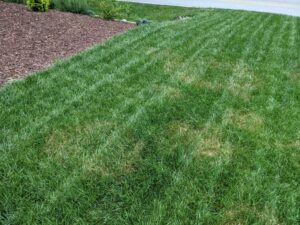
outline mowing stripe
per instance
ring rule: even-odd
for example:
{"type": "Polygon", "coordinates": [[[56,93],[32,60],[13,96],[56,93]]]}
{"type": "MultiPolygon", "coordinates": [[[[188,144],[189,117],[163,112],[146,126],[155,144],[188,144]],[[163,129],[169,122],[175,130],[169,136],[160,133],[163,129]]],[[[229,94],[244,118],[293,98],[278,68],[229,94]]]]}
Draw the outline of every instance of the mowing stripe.
{"type": "MultiPolygon", "coordinates": [[[[69,176],[70,179],[66,179],[62,186],[58,188],[55,192],[50,194],[52,200],[54,195],[55,197],[56,195],[55,199],[58,199],[60,195],[63,195],[62,189],[63,190],[67,191],[69,189],[69,185],[72,185],[75,181],[76,183],[77,176],[73,176],[79,172],[80,170],[81,172],[81,168],[78,168],[78,171],[76,170],[75,169],[74,173],[69,176]]],[[[112,140],[113,143],[114,139],[108,139],[106,143],[102,146],[98,146],[100,147],[100,149],[96,150],[94,155],[91,158],[95,159],[100,152],[103,153],[103,150],[108,150],[104,147],[106,147],[109,145],[112,140]]],[[[213,30],[218,32],[215,34],[219,34],[226,33],[226,31],[230,29],[229,25],[236,24],[240,23],[244,19],[243,17],[239,19],[239,20],[227,25],[226,28],[221,29],[217,29],[213,30]]],[[[147,101],[146,101],[144,105],[140,107],[141,109],[147,107],[145,106],[150,105],[158,99],[160,99],[156,96],[147,101]]],[[[137,116],[133,115],[134,116],[130,117],[126,123],[128,127],[132,122],[132,118],[137,119],[137,116]]],[[[118,137],[119,134],[120,136],[119,130],[113,132],[110,136],[113,138],[114,137],[118,137]]],[[[185,67],[186,63],[188,63],[189,59],[188,57],[184,62],[182,67],[185,67]]],[[[146,68],[152,65],[152,62],[149,62],[147,66],[142,68],[142,71],[146,68]]],[[[161,52],[160,55],[156,58],[157,60],[155,61],[158,61],[163,55],[161,52]]],[[[219,27],[223,27],[223,23],[221,23],[219,27]]],[[[198,52],[202,50],[200,49],[194,54],[198,54],[198,52]]],[[[236,29],[235,32],[238,32],[238,29],[236,29]]],[[[241,26],[244,24],[242,23],[239,25],[241,26]]],[[[207,33],[207,35],[212,35],[209,33],[207,33]]],[[[251,19],[250,16],[249,19],[251,19]]],[[[226,23],[226,22],[227,21],[223,22],[226,23]]],[[[243,22],[246,23],[246,21],[243,22]]],[[[178,42],[181,43],[181,41],[178,42]]],[[[197,42],[194,43],[197,44],[197,42]]],[[[137,114],[139,114],[138,111],[137,114]]],[[[229,36],[228,39],[230,38],[229,36]]],[[[205,44],[204,47],[206,46],[205,44]]]]}
{"type": "MultiPolygon", "coordinates": [[[[223,41],[225,42],[221,44],[224,44],[219,46],[221,46],[226,45],[226,41],[227,42],[230,40],[231,40],[231,36],[232,36],[236,33],[234,32],[238,32],[240,31],[240,27],[241,27],[245,24],[243,23],[241,23],[240,26],[238,26],[233,33],[232,31],[231,34],[226,37],[226,40],[223,41]]],[[[176,181],[180,181],[179,180],[175,178],[179,176],[177,176],[178,174],[178,173],[174,172],[174,181],[176,184],[176,181]]],[[[189,60],[186,61],[189,62],[191,61],[191,59],[190,57],[189,60]]],[[[255,22],[259,23],[260,21],[258,20],[255,22]]],[[[151,107],[151,103],[149,103],[149,107],[151,107]]],[[[197,54],[199,53],[195,53],[195,54],[194,58],[197,54]]],[[[189,64],[184,64],[186,65],[182,67],[187,67],[185,66],[189,64]]],[[[158,103],[156,102],[157,103],[153,102],[154,105],[158,103]]],[[[157,204],[160,204],[158,203],[162,201],[158,201],[157,204]]],[[[220,48],[219,50],[220,52],[222,48],[220,48]]],[[[156,213],[154,214],[159,217],[156,213]]],[[[168,192],[167,189],[166,192],[168,192]]],[[[170,186],[172,185],[171,183],[170,186]]],[[[216,102],[215,104],[217,104],[216,102]]],[[[187,158],[186,160],[188,160],[187,158]]]]}
{"type": "MultiPolygon", "coordinates": [[[[12,139],[16,139],[20,138],[22,133],[25,133],[21,136],[27,136],[28,132],[32,133],[40,129],[40,127],[44,124],[57,117],[58,116],[63,114],[67,108],[67,106],[73,104],[83,97],[86,93],[91,91],[92,92],[94,91],[96,87],[103,80],[99,80],[101,81],[98,81],[93,85],[87,89],[83,90],[85,91],[79,95],[75,95],[69,102],[64,102],[64,107],[60,108],[59,112],[58,110],[53,110],[46,116],[45,116],[39,120],[37,120],[37,125],[34,125],[30,124],[19,131],[18,134],[14,134],[15,137],[12,139]]],[[[118,72],[114,71],[113,75],[114,76],[108,75],[104,80],[108,78],[111,80],[114,77],[118,76],[118,74],[121,74],[125,72],[125,70],[131,68],[132,66],[136,66],[137,62],[142,62],[142,59],[145,59],[147,56],[144,55],[144,57],[140,57],[134,61],[132,61],[120,68],[118,68],[118,72]]],[[[186,30],[182,30],[181,32],[177,33],[175,37],[171,39],[178,37],[176,36],[186,36],[186,30]]],[[[124,57],[121,57],[120,61],[124,60],[125,57],[126,58],[130,58],[129,56],[124,54],[124,57]]],[[[159,44],[163,46],[163,44],[168,42],[169,40],[170,39],[166,39],[163,43],[159,44]]],[[[204,26],[207,27],[214,25],[210,23],[208,23],[204,26]]],[[[216,23],[219,21],[212,20],[211,22],[216,23]]],[[[222,14],[217,16],[218,20],[222,15],[222,14]]],[[[195,27],[193,25],[191,29],[193,29],[196,31],[198,30],[193,28],[195,27]]],[[[198,24],[194,25],[198,27],[198,24]]],[[[134,54],[134,51],[132,51],[132,54],[134,54]]]]}
{"type": "MultiPolygon", "coordinates": [[[[214,102],[212,107],[210,109],[211,113],[210,114],[212,115],[207,121],[204,129],[210,127],[213,122],[214,122],[215,118],[215,114],[213,113],[216,108],[214,107],[219,107],[220,102],[222,102],[224,97],[225,97],[225,91],[224,91],[220,98],[216,101],[214,102]]],[[[173,185],[175,185],[181,181],[180,177],[183,177],[179,175],[182,173],[184,173],[184,171],[180,171],[182,172],[174,172],[174,179],[173,177],[174,182],[173,185]]],[[[193,154],[189,154],[189,156],[185,158],[186,164],[185,163],[186,168],[186,170],[193,161],[193,154]]],[[[259,19],[257,19],[253,25],[255,28],[256,24],[257,24],[261,22],[259,17],[259,19]]],[[[214,181],[216,185],[213,185],[216,187],[217,184],[218,174],[216,174],[215,181],[214,181]]],[[[233,40],[230,38],[229,37],[230,42],[234,43],[234,40],[233,40]]],[[[259,35],[258,34],[258,32],[254,32],[255,35],[259,35]]],[[[238,31],[241,31],[239,30],[241,29],[237,28],[238,31]]],[[[252,38],[249,40],[253,40],[252,38]]],[[[267,20],[263,21],[266,22],[267,20]]],[[[260,28],[261,27],[257,28],[260,29],[260,28]]],[[[231,35],[234,36],[234,34],[231,35]]],[[[252,36],[253,38],[254,36],[254,35],[252,36]]],[[[251,45],[252,47],[254,46],[252,45],[251,45]]],[[[246,51],[246,49],[243,50],[246,51]]],[[[226,161],[226,159],[223,160],[226,161]]],[[[247,54],[242,54],[245,55],[247,54]]],[[[225,162],[225,164],[224,167],[226,164],[225,162]]],[[[171,184],[170,186],[172,186],[171,184]]],[[[220,50],[221,52],[221,49],[220,50]]],[[[220,172],[221,174],[221,171],[220,172]]]]}
{"type": "MultiPolygon", "coordinates": [[[[128,57],[128,55],[125,55],[124,57],[124,53],[119,61],[114,60],[115,64],[112,65],[117,66],[119,64],[120,64],[121,61],[125,59],[124,58],[128,57]]],[[[143,45],[145,44],[142,42],[141,41],[140,45],[136,45],[134,49],[137,49],[143,45]]],[[[151,40],[155,40],[156,38],[156,36],[154,36],[153,39],[147,38],[147,40],[149,39],[151,40]]],[[[100,73],[104,72],[102,68],[101,67],[99,73],[102,72],[100,73]]],[[[215,19],[219,19],[221,15],[217,14],[214,15],[219,15],[218,18],[215,19]]],[[[87,80],[86,77],[81,77],[84,78],[84,81],[87,80]]],[[[203,21],[203,23],[207,22],[209,21],[203,21]]],[[[78,92],[78,89],[76,89],[76,92],[78,92]]],[[[213,21],[214,21],[214,19],[210,19],[213,21]]],[[[183,24],[182,26],[184,27],[185,25],[183,24]]],[[[202,23],[199,24],[199,25],[200,26],[202,23]]],[[[96,61],[95,64],[97,64],[96,61]]],[[[80,82],[82,81],[77,81],[80,82]]],[[[95,52],[97,52],[96,50],[95,52]]],[[[92,55],[91,57],[93,57],[92,55]]],[[[69,62],[68,60],[67,62],[69,62]]],[[[97,67],[96,69],[98,69],[97,67]]],[[[71,70],[70,72],[72,72],[71,70]]]]}
{"type": "MultiPolygon", "coordinates": [[[[298,138],[299,91],[294,83],[299,67],[299,37],[292,34],[299,34],[299,23],[291,18],[262,14],[237,12],[233,14],[212,14],[210,22],[198,24],[205,18],[180,22],[177,26],[169,25],[128,48],[127,44],[118,45],[118,40],[84,53],[43,73],[49,80],[40,77],[9,86],[1,97],[0,106],[5,106],[0,115],[8,121],[1,121],[0,146],[0,183],[0,207],[2,212],[0,222],[19,224],[51,223],[156,224],[177,224],[181,222],[189,224],[229,224],[238,222],[275,223],[297,224],[300,218],[299,211],[298,170],[299,166],[298,138]],[[114,44],[118,46],[119,51],[105,56],[105,47],[113,53],[114,44]],[[248,113],[253,114],[260,124],[256,127],[256,121],[248,118],[248,113]],[[273,109],[269,108],[269,97],[274,99],[273,109]],[[32,90],[25,95],[20,92],[27,87],[32,90]],[[201,151],[215,151],[216,154],[202,154],[201,151]],[[55,87],[61,75],[63,81],[55,87]],[[250,98],[243,98],[243,93],[249,94],[250,98]],[[46,97],[52,93],[58,96],[46,97]],[[92,62],[98,65],[88,66],[92,62]]],[[[131,31],[132,38],[138,39],[145,31],[131,31]]],[[[155,30],[156,26],[141,28],[155,30]]]]}

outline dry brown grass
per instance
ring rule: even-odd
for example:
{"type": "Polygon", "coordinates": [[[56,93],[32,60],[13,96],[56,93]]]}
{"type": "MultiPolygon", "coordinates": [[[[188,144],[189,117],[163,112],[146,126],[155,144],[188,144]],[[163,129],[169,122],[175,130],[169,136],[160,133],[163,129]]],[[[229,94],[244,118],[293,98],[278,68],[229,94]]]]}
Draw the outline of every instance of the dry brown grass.
{"type": "Polygon", "coordinates": [[[252,112],[245,112],[230,110],[229,109],[225,115],[224,114],[223,123],[225,124],[229,124],[236,127],[240,129],[246,130],[252,132],[256,132],[260,130],[264,127],[264,120],[261,116],[256,113],[252,112]]]}

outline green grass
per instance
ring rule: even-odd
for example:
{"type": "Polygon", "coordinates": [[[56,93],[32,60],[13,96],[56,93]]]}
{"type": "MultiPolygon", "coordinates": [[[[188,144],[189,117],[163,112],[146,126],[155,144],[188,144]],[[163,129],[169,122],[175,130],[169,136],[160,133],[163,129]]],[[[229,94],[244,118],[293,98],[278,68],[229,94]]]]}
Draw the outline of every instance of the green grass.
{"type": "Polygon", "coordinates": [[[62,61],[47,70],[31,76],[24,80],[7,85],[0,90],[0,224],[193,224],[281,224],[298,225],[300,220],[300,123],[300,54],[300,18],[245,12],[220,10],[203,13],[188,21],[167,22],[141,27],[114,38],[103,45],[95,47],[69,60],[62,61]]]}
{"type": "MultiPolygon", "coordinates": [[[[118,18],[119,19],[126,19],[130,21],[135,21],[141,19],[147,19],[158,22],[170,20],[174,20],[179,16],[187,17],[192,17],[207,10],[208,9],[191,8],[187,8],[171,6],[164,6],[145,4],[132,3],[126,2],[127,3],[121,2],[119,2],[120,6],[128,4],[130,8],[130,13],[127,15],[123,15],[118,18]]],[[[99,7],[99,0],[89,0],[89,3],[91,7],[95,12],[97,14],[101,15],[101,10],[99,7]]]]}
{"type": "MultiPolygon", "coordinates": [[[[159,22],[173,20],[180,16],[185,17],[192,17],[201,13],[210,10],[208,9],[191,8],[187,8],[172,6],[165,6],[146,4],[142,4],[127,2],[117,2],[121,7],[127,5],[130,9],[128,15],[124,14],[115,19],[126,19],[130,21],[136,21],[140,19],[147,19],[155,22],[159,22]]],[[[52,7],[57,10],[81,13],[86,14],[90,9],[97,15],[103,16],[103,14],[99,4],[99,0],[85,0],[81,2],[81,0],[52,0],[52,7]],[[63,2],[64,4],[60,3],[63,2]]],[[[26,0],[3,0],[9,2],[21,3],[25,3],[26,0]]],[[[214,9],[209,9],[212,11],[214,9]]]]}

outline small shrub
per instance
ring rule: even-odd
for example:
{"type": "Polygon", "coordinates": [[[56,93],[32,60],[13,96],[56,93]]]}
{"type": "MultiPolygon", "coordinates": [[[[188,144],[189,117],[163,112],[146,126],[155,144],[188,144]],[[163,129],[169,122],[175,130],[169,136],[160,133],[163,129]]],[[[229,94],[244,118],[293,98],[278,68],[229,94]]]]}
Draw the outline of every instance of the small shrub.
{"type": "Polygon", "coordinates": [[[27,6],[30,10],[35,11],[44,12],[48,11],[50,3],[50,0],[27,0],[26,3],[27,6]]]}
{"type": "Polygon", "coordinates": [[[99,7],[102,13],[103,18],[109,20],[110,20],[127,15],[128,14],[129,14],[130,9],[128,4],[121,4],[119,3],[115,0],[100,0],[99,7]]]}
{"type": "Polygon", "coordinates": [[[51,8],[57,9],[61,11],[64,11],[76,13],[87,14],[88,10],[88,5],[87,0],[52,0],[51,4],[51,8]]]}

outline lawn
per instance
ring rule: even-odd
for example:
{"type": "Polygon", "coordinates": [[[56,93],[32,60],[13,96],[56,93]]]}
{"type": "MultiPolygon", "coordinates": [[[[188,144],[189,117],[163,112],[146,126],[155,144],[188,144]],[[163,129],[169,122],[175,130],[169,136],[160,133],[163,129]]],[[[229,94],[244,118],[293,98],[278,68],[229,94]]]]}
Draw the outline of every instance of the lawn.
{"type": "Polygon", "coordinates": [[[0,223],[5,224],[209,224],[281,224],[298,225],[300,220],[300,82],[300,18],[239,11],[214,10],[202,12],[190,20],[156,23],[129,31],[68,60],[60,61],[47,70],[0,88],[0,223]]]}

